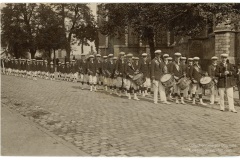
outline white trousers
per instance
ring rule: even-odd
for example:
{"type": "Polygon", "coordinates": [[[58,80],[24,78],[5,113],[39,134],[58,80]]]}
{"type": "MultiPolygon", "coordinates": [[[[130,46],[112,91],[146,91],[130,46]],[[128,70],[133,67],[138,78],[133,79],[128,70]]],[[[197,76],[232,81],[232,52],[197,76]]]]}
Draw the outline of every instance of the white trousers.
{"type": "Polygon", "coordinates": [[[154,96],[154,103],[157,103],[158,99],[158,92],[160,95],[161,102],[162,101],[164,102],[167,101],[166,97],[165,88],[162,84],[161,81],[153,80],[153,84],[154,96]]]}
{"type": "Polygon", "coordinates": [[[232,110],[234,109],[234,104],[233,93],[234,95],[233,91],[233,87],[229,88],[225,88],[227,89],[223,88],[219,88],[220,100],[220,109],[224,109],[225,108],[224,101],[224,93],[226,90],[226,94],[228,99],[229,109],[232,110]]]}
{"type": "Polygon", "coordinates": [[[218,94],[217,89],[217,88],[214,84],[210,90],[210,102],[213,103],[214,103],[215,99],[216,96],[217,98],[217,92],[218,94]]]}
{"type": "Polygon", "coordinates": [[[132,81],[128,79],[126,79],[125,82],[125,86],[128,91],[130,88],[131,87],[133,87],[134,90],[137,90],[137,85],[132,81]]]}
{"type": "Polygon", "coordinates": [[[151,88],[151,82],[150,78],[146,78],[146,80],[143,84],[143,87],[150,88],[151,88]]]}
{"type": "Polygon", "coordinates": [[[196,94],[197,93],[198,94],[202,94],[202,87],[199,87],[201,86],[197,83],[198,84],[192,84],[192,94],[196,94]]]}
{"type": "Polygon", "coordinates": [[[96,85],[97,79],[97,77],[95,76],[89,75],[89,82],[92,86],[92,84],[96,85]]]}
{"type": "Polygon", "coordinates": [[[111,78],[106,78],[106,82],[107,86],[111,87],[110,86],[112,87],[113,85],[113,79],[111,78]]]}
{"type": "Polygon", "coordinates": [[[99,84],[100,85],[103,81],[103,77],[99,74],[96,75],[97,79],[97,84],[99,84]]]}

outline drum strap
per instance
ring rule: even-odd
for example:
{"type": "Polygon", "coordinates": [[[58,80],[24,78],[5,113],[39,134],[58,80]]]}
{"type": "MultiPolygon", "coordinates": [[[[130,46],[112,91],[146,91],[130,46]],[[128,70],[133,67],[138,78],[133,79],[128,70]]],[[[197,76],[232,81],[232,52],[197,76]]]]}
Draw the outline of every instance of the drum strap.
{"type": "Polygon", "coordinates": [[[175,66],[178,71],[180,70],[179,64],[176,62],[175,61],[175,66]]]}
{"type": "Polygon", "coordinates": [[[135,71],[133,64],[130,62],[128,63],[131,65],[129,65],[132,70],[135,71]]]}
{"type": "Polygon", "coordinates": [[[198,73],[199,71],[200,73],[200,68],[201,70],[200,66],[196,65],[194,67],[198,73]]]}

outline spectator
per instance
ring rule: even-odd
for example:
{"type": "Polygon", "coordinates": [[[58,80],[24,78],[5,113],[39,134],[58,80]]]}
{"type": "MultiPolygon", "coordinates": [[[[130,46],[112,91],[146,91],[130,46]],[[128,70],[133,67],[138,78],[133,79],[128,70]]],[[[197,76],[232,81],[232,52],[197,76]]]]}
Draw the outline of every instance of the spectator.
{"type": "Polygon", "coordinates": [[[237,84],[239,95],[239,100],[240,98],[240,63],[239,61],[237,66],[236,67],[237,75],[236,79],[237,77],[237,84]]]}

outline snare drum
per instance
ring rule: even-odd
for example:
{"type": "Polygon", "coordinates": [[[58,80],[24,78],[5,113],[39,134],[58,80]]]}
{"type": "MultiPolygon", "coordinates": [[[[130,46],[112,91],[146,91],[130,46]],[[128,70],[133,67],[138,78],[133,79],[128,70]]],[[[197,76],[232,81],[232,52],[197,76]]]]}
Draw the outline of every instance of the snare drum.
{"type": "Polygon", "coordinates": [[[178,83],[178,87],[182,90],[186,89],[190,84],[192,82],[190,80],[184,77],[185,78],[181,78],[178,83]]]}
{"type": "Polygon", "coordinates": [[[214,83],[211,77],[204,77],[200,79],[200,83],[204,89],[211,89],[214,85],[214,83]]]}
{"type": "Polygon", "coordinates": [[[163,86],[166,87],[172,87],[174,84],[174,77],[170,74],[166,74],[162,76],[160,80],[163,86]]]}
{"type": "Polygon", "coordinates": [[[146,79],[143,74],[144,73],[140,73],[136,75],[135,75],[132,80],[138,85],[140,86],[141,85],[146,81],[146,79]]]}

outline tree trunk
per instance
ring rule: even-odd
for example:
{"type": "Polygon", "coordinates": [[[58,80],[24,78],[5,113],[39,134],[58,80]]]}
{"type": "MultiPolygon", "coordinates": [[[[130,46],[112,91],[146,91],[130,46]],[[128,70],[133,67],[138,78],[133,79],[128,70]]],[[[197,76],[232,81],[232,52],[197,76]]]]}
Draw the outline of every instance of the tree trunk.
{"type": "Polygon", "coordinates": [[[70,42],[67,42],[66,47],[66,55],[67,59],[70,59],[71,49],[70,42]]]}
{"type": "Polygon", "coordinates": [[[51,59],[51,49],[49,49],[48,52],[49,53],[48,56],[48,62],[50,63],[49,59],[51,59]]]}
{"type": "Polygon", "coordinates": [[[84,51],[83,46],[84,48],[84,40],[82,38],[81,50],[82,55],[84,51]]]}
{"type": "Polygon", "coordinates": [[[154,39],[154,34],[153,29],[149,29],[148,32],[148,42],[150,49],[150,51],[151,59],[155,58],[155,54],[154,51],[155,53],[154,39]]]}
{"type": "Polygon", "coordinates": [[[36,52],[36,50],[31,48],[30,50],[31,58],[32,60],[35,56],[36,52]]]}
{"type": "Polygon", "coordinates": [[[18,46],[14,45],[13,50],[14,57],[18,58],[18,46]]]}
{"type": "Polygon", "coordinates": [[[54,71],[56,71],[56,58],[55,49],[53,49],[54,53],[54,61],[53,59],[54,65],[54,71]]]}
{"type": "Polygon", "coordinates": [[[99,38],[97,33],[95,41],[95,47],[98,55],[99,53],[99,38]]]}
{"type": "Polygon", "coordinates": [[[71,34],[70,32],[68,38],[66,34],[65,23],[65,19],[66,15],[65,14],[65,10],[66,4],[62,3],[61,6],[61,13],[62,17],[61,20],[62,26],[64,30],[65,34],[65,44],[66,42],[65,47],[66,53],[66,57],[70,59],[71,47],[71,34]]]}

